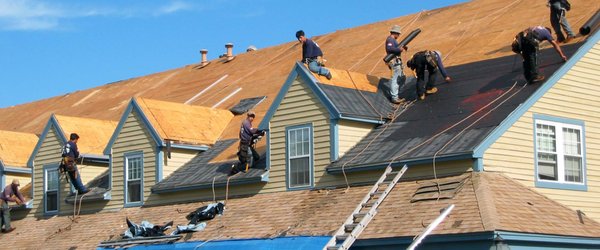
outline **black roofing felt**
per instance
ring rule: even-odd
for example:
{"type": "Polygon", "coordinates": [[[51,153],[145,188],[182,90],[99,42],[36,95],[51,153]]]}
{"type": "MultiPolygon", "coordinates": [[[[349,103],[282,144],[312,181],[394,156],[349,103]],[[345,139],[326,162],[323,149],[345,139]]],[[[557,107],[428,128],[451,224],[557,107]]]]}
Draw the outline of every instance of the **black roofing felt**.
{"type": "Polygon", "coordinates": [[[247,112],[252,109],[266,98],[266,96],[261,96],[259,97],[247,98],[240,100],[240,102],[230,109],[229,109],[234,115],[238,115],[243,114],[247,112]]]}
{"type": "MultiPolygon", "coordinates": [[[[368,166],[387,165],[391,160],[404,161],[430,159],[437,153],[436,157],[449,157],[470,153],[513,111],[537,90],[543,83],[525,85],[522,70],[522,59],[517,55],[503,57],[446,68],[453,81],[450,83],[442,83],[440,78],[436,83],[439,92],[429,96],[423,101],[418,101],[408,108],[391,124],[382,125],[375,129],[337,161],[327,166],[328,171],[334,173],[341,171],[343,164],[346,171],[357,170],[368,166]],[[363,153],[356,157],[371,140],[375,140],[363,153]],[[470,118],[466,117],[480,110],[470,118]]],[[[545,49],[540,52],[540,72],[548,78],[564,63],[553,49],[545,49]]],[[[400,95],[410,100],[417,98],[414,83],[400,95]]],[[[582,43],[561,47],[568,57],[572,56],[582,43]]]]}
{"type": "MultiPolygon", "coordinates": [[[[84,195],[78,195],[77,202],[83,199],[82,201],[99,201],[104,200],[104,194],[108,191],[109,185],[109,170],[107,170],[89,182],[86,186],[90,191],[84,195]]],[[[75,195],[71,194],[65,198],[65,202],[70,203],[68,204],[73,204],[75,200],[75,195]]]]}
{"type": "Polygon", "coordinates": [[[387,85],[388,80],[384,79],[379,84],[378,91],[375,93],[367,91],[363,91],[355,89],[339,87],[325,84],[318,84],[325,94],[344,117],[349,117],[353,118],[377,120],[386,120],[389,113],[393,112],[394,108],[390,103],[384,93],[387,93],[387,85]]]}
{"type": "MultiPolygon", "coordinates": [[[[227,182],[228,175],[233,164],[237,163],[237,161],[232,161],[213,163],[209,163],[212,159],[233,144],[238,142],[237,138],[226,140],[218,141],[215,145],[208,150],[197,155],[190,161],[185,164],[170,175],[152,187],[152,192],[159,193],[195,189],[207,188],[211,186],[214,178],[215,186],[221,186],[227,182]]],[[[260,181],[265,172],[266,164],[264,157],[263,157],[246,173],[238,173],[230,178],[230,184],[244,182],[260,181]]]]}

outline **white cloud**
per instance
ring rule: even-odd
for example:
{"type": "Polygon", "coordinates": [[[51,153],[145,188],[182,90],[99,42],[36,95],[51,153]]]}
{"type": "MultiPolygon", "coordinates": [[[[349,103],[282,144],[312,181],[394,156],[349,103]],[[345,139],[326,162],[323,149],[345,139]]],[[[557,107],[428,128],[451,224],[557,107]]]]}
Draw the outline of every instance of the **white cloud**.
{"type": "Polygon", "coordinates": [[[158,15],[166,14],[170,14],[181,11],[189,10],[194,9],[192,5],[188,3],[180,1],[173,1],[168,4],[161,7],[159,7],[158,11],[155,13],[158,15]]]}
{"type": "Polygon", "coordinates": [[[83,18],[99,16],[106,17],[115,17],[128,18],[169,15],[181,11],[200,10],[201,8],[184,1],[172,1],[165,5],[159,6],[146,6],[142,5],[122,6],[108,5],[110,6],[81,6],[87,2],[78,2],[78,5],[72,6],[66,6],[59,3],[50,1],[26,0],[0,0],[0,29],[9,30],[55,30],[60,28],[62,22],[69,19],[83,18]]]}

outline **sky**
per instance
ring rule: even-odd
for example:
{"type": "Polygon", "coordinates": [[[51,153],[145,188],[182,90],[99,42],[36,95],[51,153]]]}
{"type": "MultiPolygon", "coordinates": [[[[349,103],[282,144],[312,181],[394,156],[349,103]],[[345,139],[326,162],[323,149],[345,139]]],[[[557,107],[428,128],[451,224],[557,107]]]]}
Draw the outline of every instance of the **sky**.
{"type": "Polygon", "coordinates": [[[225,52],[225,43],[234,43],[234,54],[243,51],[252,44],[260,49],[296,40],[294,33],[301,28],[310,37],[398,17],[424,10],[429,10],[459,3],[466,0],[392,1],[366,0],[298,1],[270,0],[136,0],[107,1],[93,0],[0,0],[0,108],[13,106],[119,81],[180,67],[200,61],[199,49],[208,49],[208,60],[212,59],[225,52]]]}

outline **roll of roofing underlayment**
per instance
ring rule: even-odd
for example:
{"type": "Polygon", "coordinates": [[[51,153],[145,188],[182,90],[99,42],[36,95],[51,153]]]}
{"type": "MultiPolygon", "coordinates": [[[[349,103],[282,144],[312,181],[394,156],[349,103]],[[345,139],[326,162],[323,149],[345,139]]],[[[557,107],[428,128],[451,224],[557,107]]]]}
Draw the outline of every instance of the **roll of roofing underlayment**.
{"type": "MultiPolygon", "coordinates": [[[[398,46],[400,48],[405,46],[413,40],[421,31],[418,27],[417,29],[413,30],[410,34],[401,41],[398,46]]],[[[384,57],[383,61],[387,63],[392,60],[395,56],[394,54],[388,54],[384,57]]]]}
{"type": "Polygon", "coordinates": [[[589,34],[594,30],[597,28],[600,23],[600,8],[588,21],[583,24],[583,26],[579,29],[579,33],[584,36],[589,34]]]}

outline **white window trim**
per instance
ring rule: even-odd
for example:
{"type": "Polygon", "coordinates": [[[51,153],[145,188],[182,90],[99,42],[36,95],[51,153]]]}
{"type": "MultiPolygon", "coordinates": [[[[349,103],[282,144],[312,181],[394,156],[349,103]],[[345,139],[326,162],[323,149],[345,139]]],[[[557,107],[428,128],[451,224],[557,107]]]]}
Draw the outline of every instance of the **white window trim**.
{"type": "Polygon", "coordinates": [[[294,126],[286,128],[286,145],[285,143],[286,151],[286,177],[288,189],[292,190],[312,188],[314,184],[314,167],[313,163],[314,145],[314,138],[313,129],[311,125],[301,125],[299,126],[294,126]],[[305,185],[292,187],[290,179],[291,175],[291,159],[297,159],[306,157],[308,156],[309,166],[309,183],[305,185]],[[291,141],[290,139],[290,132],[295,131],[300,131],[304,129],[308,129],[309,137],[309,145],[310,147],[309,152],[307,155],[297,156],[292,157],[289,150],[291,141]]]}
{"type": "Polygon", "coordinates": [[[139,206],[143,204],[144,196],[144,159],[143,152],[133,152],[131,153],[126,153],[124,156],[124,203],[126,207],[133,206],[139,206]],[[128,181],[130,181],[128,177],[129,176],[128,172],[129,168],[129,159],[134,158],[141,158],[141,169],[140,188],[140,201],[128,202],[128,181]]]}
{"type": "Polygon", "coordinates": [[[585,149],[585,127],[582,121],[551,117],[543,115],[534,115],[534,138],[535,175],[535,179],[536,187],[578,190],[583,191],[587,191],[587,181],[585,149]],[[538,124],[554,126],[556,135],[556,152],[549,152],[557,155],[557,174],[558,180],[545,180],[539,178],[538,169],[538,153],[544,153],[544,151],[539,151],[537,143],[538,137],[538,131],[537,126],[538,124]],[[582,168],[581,182],[565,181],[564,144],[564,135],[563,130],[564,128],[575,129],[579,131],[580,141],[580,153],[582,168]]]}

